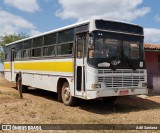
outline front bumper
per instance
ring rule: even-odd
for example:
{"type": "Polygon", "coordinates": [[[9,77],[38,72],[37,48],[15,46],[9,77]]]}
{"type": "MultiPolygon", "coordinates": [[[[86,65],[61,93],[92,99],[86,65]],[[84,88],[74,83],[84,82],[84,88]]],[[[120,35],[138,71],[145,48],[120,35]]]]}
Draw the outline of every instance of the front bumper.
{"type": "Polygon", "coordinates": [[[148,89],[146,88],[142,88],[144,89],[140,88],[126,89],[124,89],[118,88],[120,89],[116,89],[100,90],[92,90],[94,91],[90,90],[86,91],[86,98],[89,99],[93,99],[103,97],[119,96],[135,95],[143,95],[148,94],[148,89]],[[120,93],[122,92],[128,92],[126,93],[120,93]]]}

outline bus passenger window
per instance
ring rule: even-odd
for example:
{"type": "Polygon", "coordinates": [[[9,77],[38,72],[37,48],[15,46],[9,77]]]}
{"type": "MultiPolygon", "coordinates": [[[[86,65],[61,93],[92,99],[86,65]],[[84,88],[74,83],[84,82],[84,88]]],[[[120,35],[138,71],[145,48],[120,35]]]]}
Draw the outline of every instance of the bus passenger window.
{"type": "Polygon", "coordinates": [[[21,57],[21,51],[16,51],[14,54],[14,55],[16,59],[20,59],[21,57]]]}
{"type": "Polygon", "coordinates": [[[56,33],[51,33],[53,34],[45,35],[44,38],[44,44],[45,46],[50,45],[56,44],[56,33]]]}
{"type": "Polygon", "coordinates": [[[32,47],[38,47],[42,46],[43,41],[43,37],[36,37],[38,38],[34,38],[33,41],[32,47]]]}
{"type": "Polygon", "coordinates": [[[22,58],[28,57],[27,56],[27,52],[28,51],[24,50],[22,52],[22,58]]]}
{"type": "Polygon", "coordinates": [[[8,53],[6,53],[5,56],[5,60],[9,59],[8,53]]]}
{"type": "Polygon", "coordinates": [[[26,58],[30,57],[30,49],[26,49],[28,50],[23,50],[22,53],[22,58],[26,58]]]}
{"type": "Polygon", "coordinates": [[[70,54],[71,56],[73,49],[73,43],[69,43],[68,46],[68,54],[70,54]]]}
{"type": "Polygon", "coordinates": [[[51,46],[49,47],[44,47],[43,50],[43,56],[50,56],[55,55],[55,46],[51,46]]]}
{"type": "Polygon", "coordinates": [[[73,43],[67,43],[63,44],[57,45],[57,55],[72,55],[73,47],[73,43]]]}
{"type": "Polygon", "coordinates": [[[82,58],[83,56],[83,40],[81,39],[82,40],[78,40],[77,43],[77,56],[78,58],[82,58]]]}
{"type": "Polygon", "coordinates": [[[32,49],[32,57],[40,57],[41,55],[41,48],[35,48],[37,49],[32,49]]]}

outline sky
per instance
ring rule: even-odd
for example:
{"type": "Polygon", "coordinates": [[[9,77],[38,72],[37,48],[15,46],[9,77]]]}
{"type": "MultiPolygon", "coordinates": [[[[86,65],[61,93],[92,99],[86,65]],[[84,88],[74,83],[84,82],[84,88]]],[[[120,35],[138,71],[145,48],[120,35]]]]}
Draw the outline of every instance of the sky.
{"type": "Polygon", "coordinates": [[[125,21],[137,24],[144,27],[145,42],[148,43],[160,44],[160,10],[159,6],[160,4],[160,0],[0,0],[0,36],[3,36],[5,34],[24,33],[30,36],[36,35],[41,33],[65,26],[78,22],[92,18],[114,19],[115,20],[125,21]]]}

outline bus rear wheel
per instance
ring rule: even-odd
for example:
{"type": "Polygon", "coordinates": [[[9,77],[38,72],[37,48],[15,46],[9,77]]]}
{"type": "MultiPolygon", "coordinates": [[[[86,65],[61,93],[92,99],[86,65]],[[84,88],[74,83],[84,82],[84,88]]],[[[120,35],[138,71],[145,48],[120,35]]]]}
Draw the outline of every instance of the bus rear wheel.
{"type": "Polygon", "coordinates": [[[63,86],[62,87],[61,95],[63,103],[68,106],[72,106],[75,105],[76,99],[72,96],[71,95],[70,87],[68,82],[64,82],[63,86]]]}
{"type": "Polygon", "coordinates": [[[20,76],[18,76],[18,78],[16,82],[16,89],[21,93],[26,93],[28,90],[28,86],[22,85],[22,80],[20,76]]]}

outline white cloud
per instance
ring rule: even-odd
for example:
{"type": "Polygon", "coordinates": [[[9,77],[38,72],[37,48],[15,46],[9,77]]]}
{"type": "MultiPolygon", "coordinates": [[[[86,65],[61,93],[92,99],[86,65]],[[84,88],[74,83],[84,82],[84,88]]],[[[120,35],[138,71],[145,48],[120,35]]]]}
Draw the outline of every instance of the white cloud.
{"type": "Polygon", "coordinates": [[[160,43],[160,29],[150,28],[144,28],[144,30],[145,42],[150,43],[160,43]]]}
{"type": "Polygon", "coordinates": [[[155,18],[156,21],[159,22],[160,22],[160,15],[157,15],[155,18]]]}
{"type": "Polygon", "coordinates": [[[41,32],[37,30],[31,30],[30,35],[33,36],[41,34],[41,32]]]}
{"type": "Polygon", "coordinates": [[[36,28],[32,23],[19,16],[17,16],[11,13],[7,12],[3,10],[0,10],[0,35],[2,35],[3,37],[4,33],[10,34],[17,33],[19,33],[22,29],[31,30],[35,30],[36,28]]]}
{"type": "Polygon", "coordinates": [[[114,19],[127,21],[131,21],[135,19],[143,16],[150,12],[151,9],[148,7],[138,8],[138,6],[144,1],[142,0],[121,0],[123,1],[115,0],[84,0],[86,1],[78,0],[69,0],[71,1],[65,0],[58,0],[59,4],[61,5],[61,9],[57,11],[55,15],[63,19],[69,19],[71,18],[78,19],[78,22],[79,21],[91,18],[97,18],[114,19]]]}
{"type": "Polygon", "coordinates": [[[16,8],[23,11],[32,13],[40,10],[37,0],[4,0],[4,3],[8,5],[16,8]]]}

